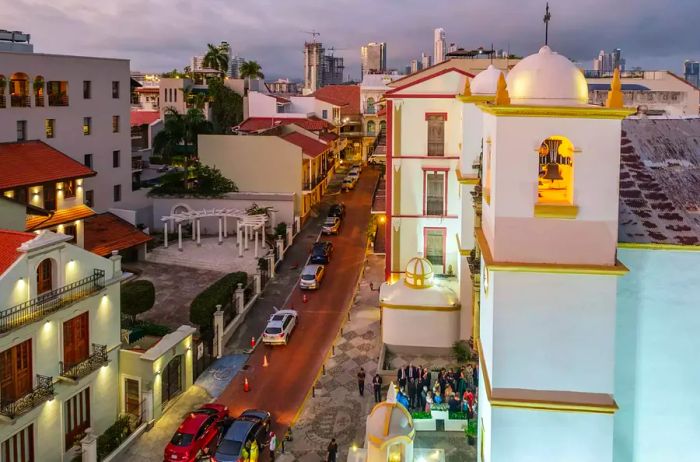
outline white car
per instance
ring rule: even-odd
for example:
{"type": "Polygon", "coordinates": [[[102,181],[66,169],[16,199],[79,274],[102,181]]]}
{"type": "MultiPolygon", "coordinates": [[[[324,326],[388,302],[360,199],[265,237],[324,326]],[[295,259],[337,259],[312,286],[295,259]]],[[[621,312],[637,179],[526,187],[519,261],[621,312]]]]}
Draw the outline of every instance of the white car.
{"type": "Polygon", "coordinates": [[[282,344],[286,345],[296,324],[298,315],[296,310],[283,309],[278,311],[271,316],[263,333],[262,339],[263,343],[269,345],[282,344]]]}

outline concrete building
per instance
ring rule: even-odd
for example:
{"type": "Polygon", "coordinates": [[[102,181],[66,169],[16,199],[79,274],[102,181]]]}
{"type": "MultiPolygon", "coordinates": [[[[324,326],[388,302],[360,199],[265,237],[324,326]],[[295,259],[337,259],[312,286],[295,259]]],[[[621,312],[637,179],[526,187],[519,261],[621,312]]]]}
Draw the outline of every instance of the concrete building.
{"type": "Polygon", "coordinates": [[[83,186],[85,197],[91,199],[90,206],[99,212],[115,207],[125,208],[142,206],[144,195],[132,194],[132,166],[128,159],[131,147],[129,124],[130,108],[130,73],[128,60],[41,54],[29,52],[0,52],[0,142],[39,140],[43,142],[101,174],[100,179],[87,178],[83,186]],[[123,159],[120,163],[113,160],[118,157],[123,159]]]}
{"type": "Polygon", "coordinates": [[[284,79],[280,78],[273,82],[266,82],[266,85],[270,93],[286,95],[295,95],[300,93],[298,83],[294,82],[289,79],[284,79]]]}
{"type": "MultiPolygon", "coordinates": [[[[103,258],[68,243],[70,236],[43,231],[39,234],[0,230],[0,295],[1,323],[0,354],[3,366],[3,378],[0,390],[0,453],[6,461],[32,461],[61,462],[79,456],[80,440],[88,428],[97,436],[113,424],[120,412],[119,350],[120,346],[120,280],[122,275],[120,257],[103,258]]],[[[135,396],[137,406],[142,397],[135,396]]]]}
{"type": "Polygon", "coordinates": [[[620,69],[620,71],[625,71],[625,59],[623,58],[621,49],[617,48],[607,54],[605,50],[601,50],[597,58],[593,62],[593,70],[598,72],[602,75],[611,74],[616,69],[620,69]]]}
{"type": "Polygon", "coordinates": [[[309,94],[326,85],[337,84],[343,83],[344,79],[344,61],[342,57],[336,57],[332,55],[327,55],[322,43],[313,41],[315,42],[306,42],[304,48],[304,93],[309,94]]]}
{"type": "Polygon", "coordinates": [[[24,52],[33,53],[33,44],[30,43],[31,36],[20,31],[16,31],[0,30],[0,52],[24,52]]]}
{"type": "Polygon", "coordinates": [[[412,74],[417,72],[422,69],[422,62],[416,59],[414,59],[410,61],[410,73],[412,74]]]}
{"type": "Polygon", "coordinates": [[[361,47],[361,73],[364,77],[365,74],[380,74],[385,73],[387,68],[386,61],[386,42],[371,42],[361,47]]]}
{"type": "Polygon", "coordinates": [[[433,63],[431,55],[427,55],[423,52],[422,51],[420,60],[422,69],[426,69],[432,65],[433,63]]]}
{"type": "Polygon", "coordinates": [[[433,59],[435,64],[441,63],[445,60],[445,56],[447,52],[446,36],[444,28],[436,28],[434,31],[434,38],[433,59]]]}
{"type": "Polygon", "coordinates": [[[700,62],[696,61],[686,60],[684,63],[684,78],[690,83],[696,87],[700,87],[700,62]]]}

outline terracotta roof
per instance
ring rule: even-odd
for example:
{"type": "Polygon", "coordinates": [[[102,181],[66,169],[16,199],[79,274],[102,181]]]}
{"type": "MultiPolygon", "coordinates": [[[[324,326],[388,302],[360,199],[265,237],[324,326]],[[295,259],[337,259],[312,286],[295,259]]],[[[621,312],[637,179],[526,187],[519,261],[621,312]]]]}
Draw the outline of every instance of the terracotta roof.
{"type": "Polygon", "coordinates": [[[700,245],[700,119],[625,119],[622,124],[620,180],[619,237],[620,242],[692,245],[700,245]]]}
{"type": "Polygon", "coordinates": [[[341,116],[359,115],[361,113],[360,104],[360,85],[330,85],[320,88],[312,95],[322,101],[341,106],[341,116]]]}
{"type": "Polygon", "coordinates": [[[96,172],[43,142],[39,141],[26,141],[24,142],[0,143],[0,190],[10,189],[21,186],[30,186],[55,181],[94,176],[96,172]]]}
{"type": "Polygon", "coordinates": [[[386,114],[386,107],[382,107],[377,113],[378,118],[379,117],[387,115],[386,114]]]}
{"type": "Polygon", "coordinates": [[[159,93],[159,87],[155,86],[150,86],[146,87],[139,87],[135,89],[136,92],[141,93],[159,93]]]}
{"type": "Polygon", "coordinates": [[[0,275],[2,274],[20,257],[21,253],[17,251],[21,244],[36,237],[36,235],[32,233],[12,231],[10,230],[0,230],[0,275]]]}
{"type": "Polygon", "coordinates": [[[324,141],[329,142],[331,142],[337,140],[340,136],[332,132],[327,132],[325,133],[321,133],[318,137],[324,141]]]}
{"type": "Polygon", "coordinates": [[[277,102],[278,103],[286,104],[291,102],[291,100],[287,98],[281,96],[275,95],[273,95],[277,102]]]}
{"type": "Polygon", "coordinates": [[[292,132],[281,137],[283,139],[302,148],[303,155],[304,154],[314,158],[320,155],[325,151],[329,149],[329,146],[315,139],[306,136],[298,132],[292,132]]]}
{"type": "Polygon", "coordinates": [[[295,124],[309,131],[320,131],[320,130],[333,128],[333,125],[326,121],[317,117],[301,118],[283,118],[261,117],[251,117],[242,122],[238,127],[239,131],[248,132],[253,132],[273,128],[282,125],[295,124]]]}
{"type": "Polygon", "coordinates": [[[32,215],[27,217],[25,224],[27,230],[35,230],[44,229],[78,220],[84,219],[95,215],[95,212],[90,208],[85,205],[79,205],[77,206],[56,211],[48,217],[38,216],[34,216],[32,215]]]}
{"type": "Polygon", "coordinates": [[[150,241],[151,237],[126,221],[111,213],[107,212],[86,219],[84,223],[84,245],[85,249],[98,255],[103,256],[109,256],[113,250],[121,251],[150,241]]]}
{"type": "Polygon", "coordinates": [[[160,119],[160,111],[131,111],[130,118],[130,126],[138,126],[146,124],[149,125],[154,122],[160,119]]]}

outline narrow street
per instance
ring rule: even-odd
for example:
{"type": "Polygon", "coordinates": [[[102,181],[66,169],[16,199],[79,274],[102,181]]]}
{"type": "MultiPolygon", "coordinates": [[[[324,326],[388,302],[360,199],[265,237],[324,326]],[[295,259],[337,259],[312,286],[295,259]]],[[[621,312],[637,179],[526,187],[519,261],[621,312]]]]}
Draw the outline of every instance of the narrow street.
{"type": "Polygon", "coordinates": [[[261,346],[250,356],[244,368],[221,395],[217,401],[229,406],[234,417],[247,408],[258,408],[271,411],[274,421],[273,429],[280,437],[294,420],[314,382],[336,337],[349,308],[365,256],[366,232],[369,221],[373,190],[379,173],[371,169],[365,169],[355,190],[338,196],[346,205],[346,216],[339,236],[328,237],[334,244],[334,252],[319,290],[306,293],[308,300],[305,304],[300,289],[296,286],[286,305],[299,311],[299,323],[292,335],[289,345],[276,348],[261,346]],[[251,390],[244,393],[243,384],[247,377],[251,390]],[[268,356],[269,366],[263,369],[264,354],[268,356]]]}

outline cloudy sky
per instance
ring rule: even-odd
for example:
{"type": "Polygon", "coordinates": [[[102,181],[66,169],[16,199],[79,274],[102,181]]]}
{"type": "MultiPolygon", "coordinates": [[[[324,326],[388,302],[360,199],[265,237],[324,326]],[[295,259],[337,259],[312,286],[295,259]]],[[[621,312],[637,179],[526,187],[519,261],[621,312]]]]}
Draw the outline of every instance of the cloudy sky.
{"type": "MultiPolygon", "coordinates": [[[[370,41],[387,41],[389,66],[401,69],[422,51],[432,54],[433,28],[444,27],[448,41],[465,48],[490,47],[509,49],[514,53],[526,55],[536,51],[543,41],[544,0],[131,0],[13,0],[4,2],[0,28],[31,33],[36,52],[129,58],[132,70],[159,71],[185,67],[194,54],[201,54],[208,42],[228,41],[241,56],[259,61],[268,77],[286,76],[299,79],[303,73],[303,42],[312,38],[303,31],[317,30],[324,45],[336,47],[336,54],[344,56],[349,77],[359,78],[359,46],[370,41]]],[[[629,66],[680,71],[684,59],[700,59],[700,41],[697,30],[700,13],[700,0],[551,0],[550,45],[556,50],[591,67],[590,62],[601,49],[621,48],[629,66]]]]}

